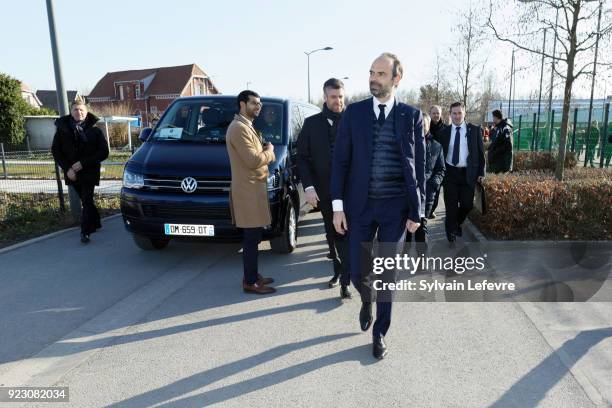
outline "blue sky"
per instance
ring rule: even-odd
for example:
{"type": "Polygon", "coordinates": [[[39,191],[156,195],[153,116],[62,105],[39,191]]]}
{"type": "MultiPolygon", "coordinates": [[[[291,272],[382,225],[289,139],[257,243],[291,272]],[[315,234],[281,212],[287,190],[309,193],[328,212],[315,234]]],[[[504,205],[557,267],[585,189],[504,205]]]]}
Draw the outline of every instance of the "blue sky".
{"type": "MultiPolygon", "coordinates": [[[[313,101],[321,96],[320,86],[329,76],[350,77],[345,81],[348,93],[367,91],[367,75],[372,60],[384,50],[398,54],[406,69],[400,89],[413,90],[432,80],[436,52],[446,59],[450,56],[448,49],[454,42],[450,27],[456,22],[456,10],[467,5],[469,0],[433,1],[388,0],[383,2],[361,1],[240,1],[152,0],[94,1],[54,0],[65,84],[71,89],[90,90],[105,72],[196,63],[206,71],[224,94],[236,93],[251,83],[250,87],[264,95],[287,96],[305,100],[307,93],[307,59],[303,52],[331,45],[335,50],[315,53],[311,57],[311,77],[313,101]]],[[[35,89],[55,89],[45,0],[22,0],[3,3],[3,23],[0,27],[1,48],[0,71],[22,80],[35,89]]],[[[497,83],[502,83],[509,70],[510,48],[489,41],[482,52],[495,62],[497,83]]],[[[539,79],[538,70],[531,70],[520,82],[516,92],[527,96],[539,79]]],[[[532,62],[526,59],[521,62],[526,65],[532,62]]]]}

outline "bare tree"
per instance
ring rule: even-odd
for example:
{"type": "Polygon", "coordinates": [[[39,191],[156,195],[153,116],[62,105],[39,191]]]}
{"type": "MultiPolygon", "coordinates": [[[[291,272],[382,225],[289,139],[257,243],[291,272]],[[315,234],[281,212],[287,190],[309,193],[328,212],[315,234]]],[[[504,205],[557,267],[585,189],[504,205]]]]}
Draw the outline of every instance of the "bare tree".
{"type": "Polygon", "coordinates": [[[485,76],[485,82],[483,91],[475,96],[473,106],[474,106],[474,110],[471,117],[479,124],[486,122],[487,115],[491,101],[500,100],[504,97],[495,89],[495,83],[493,74],[491,73],[485,76]]]}
{"type": "MultiPolygon", "coordinates": [[[[598,29],[596,22],[600,9],[603,5],[603,0],[519,0],[519,12],[517,24],[507,25],[508,15],[501,15],[505,19],[506,25],[493,20],[493,5],[491,5],[487,24],[498,40],[509,43],[520,49],[549,58],[554,59],[560,64],[555,66],[555,73],[565,79],[560,141],[555,176],[559,180],[563,180],[567,135],[572,88],[576,79],[583,75],[592,75],[593,63],[593,50],[599,37],[608,36],[612,30],[609,7],[604,14],[604,23],[598,29]],[[539,49],[531,42],[544,29],[551,31],[561,48],[561,55],[552,55],[544,49],[539,49]],[[555,24],[555,14],[558,10],[560,14],[559,23],[555,24]],[[560,72],[559,66],[565,64],[565,73],[560,72]],[[505,25],[509,30],[501,29],[505,25]]],[[[604,62],[600,65],[610,65],[610,61],[604,62]]]]}
{"type": "Polygon", "coordinates": [[[458,69],[457,75],[461,86],[459,92],[461,100],[466,107],[466,111],[470,112],[469,97],[475,77],[481,72],[484,65],[480,51],[486,39],[486,19],[476,7],[470,3],[469,8],[465,11],[460,11],[458,24],[452,30],[454,36],[454,43],[450,50],[454,58],[454,62],[458,69]]]}

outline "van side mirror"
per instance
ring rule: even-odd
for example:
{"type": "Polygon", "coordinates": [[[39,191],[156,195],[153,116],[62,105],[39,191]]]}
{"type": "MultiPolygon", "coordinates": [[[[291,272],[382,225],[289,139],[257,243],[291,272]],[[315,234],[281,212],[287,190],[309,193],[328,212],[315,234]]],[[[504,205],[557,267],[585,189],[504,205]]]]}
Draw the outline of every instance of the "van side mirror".
{"type": "Polygon", "coordinates": [[[152,128],[148,127],[144,128],[143,128],[139,135],[139,140],[143,141],[141,142],[146,142],[152,132],[152,128]]]}

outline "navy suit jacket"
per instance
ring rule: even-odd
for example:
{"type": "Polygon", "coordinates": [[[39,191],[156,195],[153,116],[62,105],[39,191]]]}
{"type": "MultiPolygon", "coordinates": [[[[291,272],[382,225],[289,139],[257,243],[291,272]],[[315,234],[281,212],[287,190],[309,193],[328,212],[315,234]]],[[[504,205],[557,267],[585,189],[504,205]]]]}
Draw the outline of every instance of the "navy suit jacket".
{"type": "MultiPolygon", "coordinates": [[[[466,182],[474,189],[478,177],[485,177],[485,161],[483,141],[483,133],[481,127],[470,123],[466,123],[467,132],[466,133],[468,148],[466,175],[466,182]]],[[[451,137],[451,132],[455,125],[451,125],[446,127],[443,131],[439,133],[437,141],[442,145],[444,154],[445,161],[448,154],[449,145],[451,137]]]]}
{"type": "MultiPolygon", "coordinates": [[[[344,210],[350,218],[359,217],[366,207],[370,179],[373,143],[373,123],[375,119],[372,97],[349,105],[341,118],[336,139],[332,165],[331,200],[343,200],[344,210]]],[[[394,122],[395,133],[403,162],[404,176],[410,206],[409,219],[418,223],[424,215],[425,205],[425,142],[423,132],[421,111],[416,108],[403,103],[396,103],[391,115],[394,122]]]]}

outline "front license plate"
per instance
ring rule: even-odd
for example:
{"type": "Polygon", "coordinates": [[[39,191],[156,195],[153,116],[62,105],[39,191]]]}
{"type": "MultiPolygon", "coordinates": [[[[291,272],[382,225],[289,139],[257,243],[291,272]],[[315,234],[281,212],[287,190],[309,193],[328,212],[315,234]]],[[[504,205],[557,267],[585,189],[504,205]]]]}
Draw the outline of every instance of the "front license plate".
{"type": "Polygon", "coordinates": [[[196,236],[215,236],[214,225],[202,225],[180,224],[164,224],[165,230],[165,234],[168,235],[196,236]]]}

